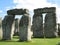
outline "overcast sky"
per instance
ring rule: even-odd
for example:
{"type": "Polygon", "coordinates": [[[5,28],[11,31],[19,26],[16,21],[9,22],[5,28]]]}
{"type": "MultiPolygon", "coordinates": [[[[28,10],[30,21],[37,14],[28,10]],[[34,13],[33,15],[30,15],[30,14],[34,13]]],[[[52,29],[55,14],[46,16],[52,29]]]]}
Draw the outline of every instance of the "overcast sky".
{"type": "MultiPolygon", "coordinates": [[[[60,0],[0,0],[0,17],[4,18],[5,15],[7,15],[7,10],[13,9],[16,8],[24,8],[22,9],[26,8],[30,10],[30,15],[32,18],[33,14],[33,9],[46,7],[56,7],[56,12],[57,18],[57,22],[60,23],[60,0]]],[[[19,16],[18,15],[18,17],[19,17],[19,16]]]]}

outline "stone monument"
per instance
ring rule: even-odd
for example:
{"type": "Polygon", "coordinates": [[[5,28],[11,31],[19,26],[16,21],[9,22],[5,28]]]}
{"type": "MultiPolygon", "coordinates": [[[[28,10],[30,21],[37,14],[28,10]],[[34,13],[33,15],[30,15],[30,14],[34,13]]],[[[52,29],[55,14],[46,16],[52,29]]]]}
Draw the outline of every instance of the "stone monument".
{"type": "Polygon", "coordinates": [[[32,25],[33,23],[32,27],[34,28],[32,28],[33,32],[33,37],[50,37],[48,38],[53,37],[57,37],[58,35],[56,25],[56,8],[54,7],[44,7],[46,8],[42,8],[34,9],[34,12],[33,21],[32,25]],[[43,24],[43,15],[41,14],[43,14],[46,13],[44,27],[43,24]]]}
{"type": "Polygon", "coordinates": [[[11,38],[13,34],[14,33],[12,33],[14,29],[12,29],[12,27],[14,24],[14,23],[15,17],[14,19],[15,15],[23,15],[20,22],[18,23],[20,23],[19,26],[19,41],[31,41],[31,33],[30,35],[31,30],[31,26],[30,22],[31,22],[29,15],[29,11],[26,9],[11,9],[13,10],[8,10],[7,13],[9,15],[5,16],[5,17],[3,21],[3,40],[11,40],[13,38],[11,38]]]}

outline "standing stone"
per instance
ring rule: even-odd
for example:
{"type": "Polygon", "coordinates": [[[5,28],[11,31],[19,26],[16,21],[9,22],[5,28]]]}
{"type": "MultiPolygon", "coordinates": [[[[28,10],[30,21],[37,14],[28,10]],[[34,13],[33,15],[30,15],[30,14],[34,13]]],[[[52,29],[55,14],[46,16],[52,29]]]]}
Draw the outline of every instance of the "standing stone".
{"type": "Polygon", "coordinates": [[[58,25],[58,34],[60,37],[60,22],[58,25]]]}
{"type": "Polygon", "coordinates": [[[15,27],[14,32],[14,36],[19,35],[19,19],[17,17],[15,20],[15,27]]]}
{"type": "Polygon", "coordinates": [[[2,39],[2,33],[3,35],[2,28],[2,18],[0,16],[0,39],[2,39]]]}
{"type": "Polygon", "coordinates": [[[39,38],[40,37],[44,37],[43,32],[43,18],[42,14],[39,13],[39,11],[34,11],[33,21],[32,25],[33,23],[32,27],[33,33],[33,37],[39,38]]]}
{"type": "Polygon", "coordinates": [[[3,29],[2,27],[3,31],[3,40],[11,40],[12,36],[12,30],[13,28],[12,27],[14,24],[13,25],[14,19],[15,16],[8,15],[10,16],[5,16],[4,20],[3,21],[2,25],[3,29]]]}
{"type": "Polygon", "coordinates": [[[18,41],[31,41],[31,20],[28,14],[24,14],[21,19],[19,25],[19,34],[20,40],[18,41]]]}
{"type": "Polygon", "coordinates": [[[6,21],[7,17],[6,15],[2,21],[2,26],[3,34],[3,38],[1,39],[6,40],[6,21]]]}
{"type": "Polygon", "coordinates": [[[12,24],[11,28],[12,26],[11,31],[11,40],[13,38],[15,26],[15,21],[14,20],[12,24]]]}
{"type": "Polygon", "coordinates": [[[45,24],[44,28],[45,30],[44,31],[45,37],[50,37],[48,38],[52,37],[50,38],[54,37],[57,37],[58,36],[58,32],[57,28],[56,24],[57,26],[56,21],[56,14],[54,13],[47,13],[45,19],[45,24]]]}

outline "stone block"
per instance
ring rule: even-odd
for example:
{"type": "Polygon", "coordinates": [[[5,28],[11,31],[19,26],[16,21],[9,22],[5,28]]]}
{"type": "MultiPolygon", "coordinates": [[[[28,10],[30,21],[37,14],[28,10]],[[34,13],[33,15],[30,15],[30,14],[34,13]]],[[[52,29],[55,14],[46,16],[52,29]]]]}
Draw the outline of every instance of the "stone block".
{"type": "Polygon", "coordinates": [[[58,25],[58,34],[60,37],[60,22],[58,25]]]}
{"type": "Polygon", "coordinates": [[[1,40],[3,35],[2,28],[2,18],[0,16],[0,38],[1,40]]]}
{"type": "Polygon", "coordinates": [[[22,15],[23,13],[23,9],[10,9],[12,10],[8,10],[7,13],[9,15],[22,15]]]}
{"type": "Polygon", "coordinates": [[[44,31],[45,37],[49,37],[50,38],[54,37],[58,37],[58,33],[56,20],[56,14],[54,13],[47,13],[45,19],[44,31]]]}
{"type": "Polygon", "coordinates": [[[12,38],[12,28],[14,20],[14,18],[15,16],[8,15],[6,16],[5,17],[2,22],[2,26],[3,32],[3,39],[1,40],[11,40],[12,38]]]}
{"type": "Polygon", "coordinates": [[[36,18],[34,14],[33,19],[32,27],[33,33],[33,37],[39,38],[40,37],[44,37],[43,32],[43,18],[41,13],[39,17],[37,13],[37,15],[36,18]]]}
{"type": "Polygon", "coordinates": [[[31,41],[31,34],[32,36],[31,31],[31,23],[30,25],[31,22],[30,17],[25,15],[23,16],[22,17],[19,24],[19,35],[20,39],[19,37],[20,40],[18,41],[31,41]]]}
{"type": "Polygon", "coordinates": [[[44,7],[46,8],[42,8],[34,9],[34,12],[37,13],[41,14],[42,13],[54,13],[56,11],[56,7],[44,7]]]}
{"type": "Polygon", "coordinates": [[[20,21],[17,17],[15,20],[15,24],[14,28],[15,26],[14,32],[14,36],[19,35],[19,21],[20,21]]]}
{"type": "Polygon", "coordinates": [[[12,10],[8,10],[7,13],[9,15],[18,15],[29,14],[29,10],[27,9],[10,9],[12,10]]]}

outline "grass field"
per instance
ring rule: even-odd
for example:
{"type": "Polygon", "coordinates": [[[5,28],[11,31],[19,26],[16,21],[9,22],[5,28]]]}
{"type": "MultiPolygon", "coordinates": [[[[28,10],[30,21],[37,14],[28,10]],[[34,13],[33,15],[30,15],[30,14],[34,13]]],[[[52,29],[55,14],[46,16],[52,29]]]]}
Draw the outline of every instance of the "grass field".
{"type": "Polygon", "coordinates": [[[60,38],[48,38],[50,39],[46,38],[47,39],[41,38],[33,38],[31,42],[18,42],[18,38],[14,37],[11,41],[0,41],[0,45],[57,45],[58,42],[60,42],[60,38]]]}

